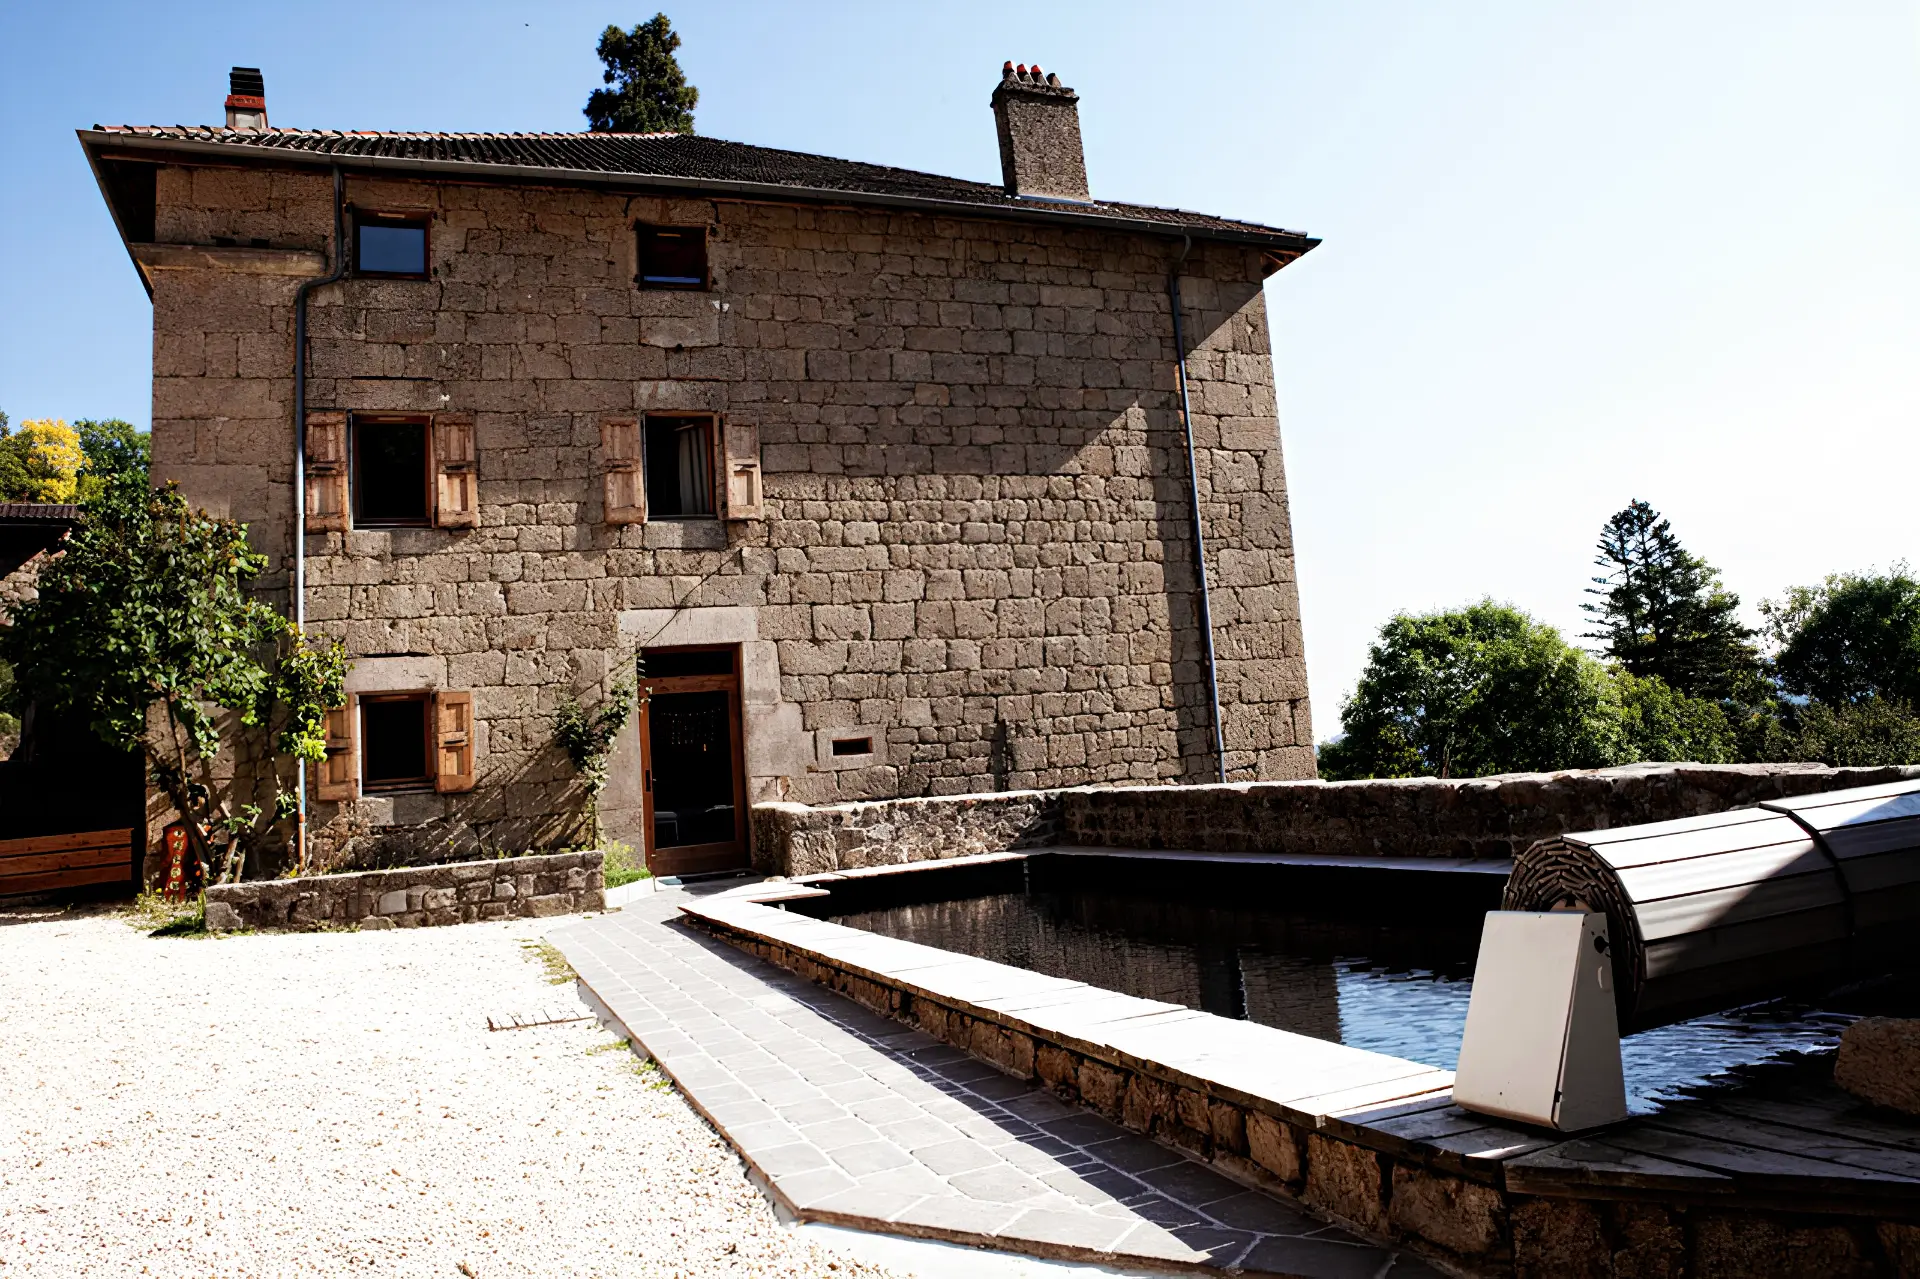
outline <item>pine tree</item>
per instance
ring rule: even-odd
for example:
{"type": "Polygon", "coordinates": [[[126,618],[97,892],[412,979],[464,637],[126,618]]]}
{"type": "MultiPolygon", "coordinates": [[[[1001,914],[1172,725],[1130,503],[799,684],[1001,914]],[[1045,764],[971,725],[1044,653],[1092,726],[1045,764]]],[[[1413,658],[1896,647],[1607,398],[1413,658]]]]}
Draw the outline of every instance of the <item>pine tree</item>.
{"type": "Polygon", "coordinates": [[[674,54],[682,43],[664,13],[656,13],[654,18],[625,32],[610,25],[601,36],[597,52],[605,67],[603,82],[612,87],[593,91],[583,112],[589,120],[591,131],[607,133],[670,133],[691,134],[695,131],[692,111],[698,101],[698,89],[688,84],[674,54]]]}
{"type": "Polygon", "coordinates": [[[1582,637],[1603,641],[1603,652],[1636,677],[1656,677],[1688,696],[1717,699],[1743,698],[1753,692],[1759,669],[1753,631],[1738,621],[1739,599],[1721,584],[1718,571],[1683,548],[1667,521],[1647,503],[1637,500],[1608,520],[1597,546],[1596,564],[1607,570],[1586,592],[1600,600],[1581,605],[1598,627],[1582,637]]]}

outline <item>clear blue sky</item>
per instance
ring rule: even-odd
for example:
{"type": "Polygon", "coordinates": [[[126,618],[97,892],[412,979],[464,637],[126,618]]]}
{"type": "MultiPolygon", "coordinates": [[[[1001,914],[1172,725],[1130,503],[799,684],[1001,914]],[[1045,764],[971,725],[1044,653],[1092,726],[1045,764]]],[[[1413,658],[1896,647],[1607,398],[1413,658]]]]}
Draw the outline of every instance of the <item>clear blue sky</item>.
{"type": "MultiPolygon", "coordinates": [[[[1331,735],[1372,633],[1390,613],[1501,597],[1574,632],[1599,525],[1634,496],[1651,500],[1749,603],[1829,572],[1920,559],[1920,22],[1911,3],[1179,3],[1130,5],[1106,1],[1069,4],[673,4],[702,133],[991,180],[998,163],[987,99],[1002,60],[1038,61],[1079,90],[1090,180],[1097,194],[1238,216],[1312,232],[1326,243],[1268,284],[1317,729],[1331,735]]],[[[591,50],[602,27],[649,18],[653,3],[340,3],[8,5],[0,9],[0,410],[23,417],[121,416],[144,424],[149,409],[150,313],[72,135],[93,122],[219,122],[229,65],[264,67],[272,120],[293,127],[574,130],[599,70],[591,50]]]]}

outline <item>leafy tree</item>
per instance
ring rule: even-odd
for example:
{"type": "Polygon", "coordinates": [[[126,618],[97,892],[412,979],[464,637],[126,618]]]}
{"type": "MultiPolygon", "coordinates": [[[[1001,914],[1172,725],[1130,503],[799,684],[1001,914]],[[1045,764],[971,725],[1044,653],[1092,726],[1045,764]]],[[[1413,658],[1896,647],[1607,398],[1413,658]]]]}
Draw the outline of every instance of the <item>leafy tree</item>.
{"type": "Polygon", "coordinates": [[[618,680],[609,688],[606,700],[598,710],[590,713],[576,700],[569,698],[561,704],[556,721],[555,737],[587,788],[586,822],[588,839],[597,846],[600,841],[599,800],[608,780],[608,760],[615,740],[635,710],[635,687],[629,680],[618,680]]]}
{"type": "Polygon", "coordinates": [[[1320,749],[1322,773],[1332,779],[1431,775],[1449,777],[1609,765],[1625,757],[1619,695],[1601,664],[1568,644],[1557,631],[1506,605],[1484,600],[1461,611],[1396,616],[1382,628],[1356,690],[1343,706],[1344,737],[1320,749]]]}
{"type": "Polygon", "coordinates": [[[102,492],[108,475],[125,471],[146,475],[150,467],[150,437],[126,421],[118,419],[96,420],[78,419],[73,424],[86,462],[78,479],[78,495],[83,501],[102,492]]]}
{"type": "Polygon", "coordinates": [[[283,823],[294,813],[293,770],[325,757],[325,711],[344,699],[345,657],[338,645],[311,647],[289,621],[251,593],[268,560],[249,546],[244,525],[193,510],[172,485],[153,491],[143,471],[110,472],[63,548],[39,573],[37,597],[13,608],[13,624],[0,632],[0,656],[11,662],[22,694],[45,706],[81,717],[105,743],[141,752],[152,776],[185,820],[191,844],[211,883],[232,881],[285,837],[283,823]],[[220,761],[224,728],[236,758],[220,761]]]}
{"type": "Polygon", "coordinates": [[[1654,676],[1640,677],[1616,666],[1608,671],[1618,697],[1624,760],[1711,763],[1733,763],[1741,759],[1741,743],[1736,724],[1726,708],[1712,700],[1687,696],[1654,676]]]}
{"type": "Polygon", "coordinates": [[[656,13],[653,19],[624,32],[615,24],[603,32],[596,51],[605,68],[602,81],[613,88],[594,89],[583,112],[589,120],[591,131],[606,133],[694,133],[693,110],[699,99],[698,89],[688,84],[674,54],[682,43],[664,13],[656,13]]]}
{"type": "Polygon", "coordinates": [[[1875,696],[1836,705],[1813,702],[1798,711],[1796,730],[1781,757],[1823,763],[1833,766],[1880,766],[1920,762],[1920,719],[1909,704],[1895,699],[1875,696]]]}
{"type": "Polygon", "coordinates": [[[79,475],[87,460],[78,433],[61,420],[24,420],[17,429],[0,432],[0,500],[25,502],[64,503],[75,501],[79,475]]]}
{"type": "Polygon", "coordinates": [[[1774,668],[1785,689],[1835,707],[1878,697],[1920,706],[1920,583],[1903,562],[1883,574],[1834,574],[1818,586],[1791,588],[1782,599],[1762,604],[1769,639],[1775,647],[1774,668]]]}
{"type": "Polygon", "coordinates": [[[1604,653],[1636,677],[1654,676],[1688,696],[1722,699],[1755,696],[1758,687],[1759,663],[1752,632],[1738,621],[1739,598],[1724,588],[1715,569],[1683,548],[1667,521],[1643,501],[1635,500],[1608,521],[1598,542],[1596,564],[1608,571],[1587,590],[1600,601],[1582,604],[1598,628],[1581,637],[1604,641],[1604,653]]]}

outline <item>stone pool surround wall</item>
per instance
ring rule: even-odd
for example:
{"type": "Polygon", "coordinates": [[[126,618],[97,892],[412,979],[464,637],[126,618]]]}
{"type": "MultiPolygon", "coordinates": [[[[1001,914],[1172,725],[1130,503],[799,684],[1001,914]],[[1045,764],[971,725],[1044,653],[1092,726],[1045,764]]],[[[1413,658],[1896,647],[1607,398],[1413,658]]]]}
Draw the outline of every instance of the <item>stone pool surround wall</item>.
{"type": "Polygon", "coordinates": [[[1348,782],[1295,781],[1186,786],[1095,787],[849,803],[815,807],[786,803],[756,805],[752,811],[755,868],[763,873],[794,876],[1056,845],[1307,854],[1511,858],[1536,840],[1569,831],[1598,829],[1719,812],[1779,798],[1920,777],[1920,766],[1834,768],[1816,764],[1720,765],[1658,764],[1451,780],[1429,778],[1348,782]]]}
{"type": "Polygon", "coordinates": [[[601,851],[586,851],[220,885],[206,890],[206,923],[209,931],[419,927],[515,917],[547,917],[605,908],[601,851]]]}
{"type": "MultiPolygon", "coordinates": [[[[927,989],[938,969],[892,976],[770,932],[737,906],[755,904],[750,897],[732,906],[716,901],[682,908],[696,927],[1031,1082],[1209,1164],[1242,1183],[1290,1197],[1368,1236],[1397,1242],[1466,1274],[1548,1279],[1570,1276],[1661,1279],[1775,1275],[1920,1276],[1920,1205],[1892,1214],[1794,1197],[1716,1196],[1563,1180],[1552,1168],[1521,1169],[1445,1145],[1456,1124],[1439,1115],[1428,1140],[1391,1135],[1375,1125],[1446,1099],[1451,1073],[1436,1070],[1328,1096],[1282,1101],[1229,1088],[1164,1063],[1040,1026],[1045,1010],[1009,1014],[927,989]]],[[[777,900],[783,886],[771,885],[761,900],[777,900]]]]}

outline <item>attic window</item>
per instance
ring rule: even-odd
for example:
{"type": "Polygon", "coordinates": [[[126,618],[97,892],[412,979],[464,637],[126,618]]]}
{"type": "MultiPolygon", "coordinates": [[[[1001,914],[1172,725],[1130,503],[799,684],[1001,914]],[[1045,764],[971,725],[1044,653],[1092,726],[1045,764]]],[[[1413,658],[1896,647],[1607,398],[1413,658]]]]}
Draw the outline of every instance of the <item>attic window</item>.
{"type": "Polygon", "coordinates": [[[355,211],[355,270],[358,275],[397,278],[428,278],[428,216],[420,214],[392,214],[364,211],[355,211]]]}
{"type": "Polygon", "coordinates": [[[636,225],[638,273],[636,281],[642,289],[669,289],[704,290],[709,286],[705,227],[662,227],[636,225]]]}

